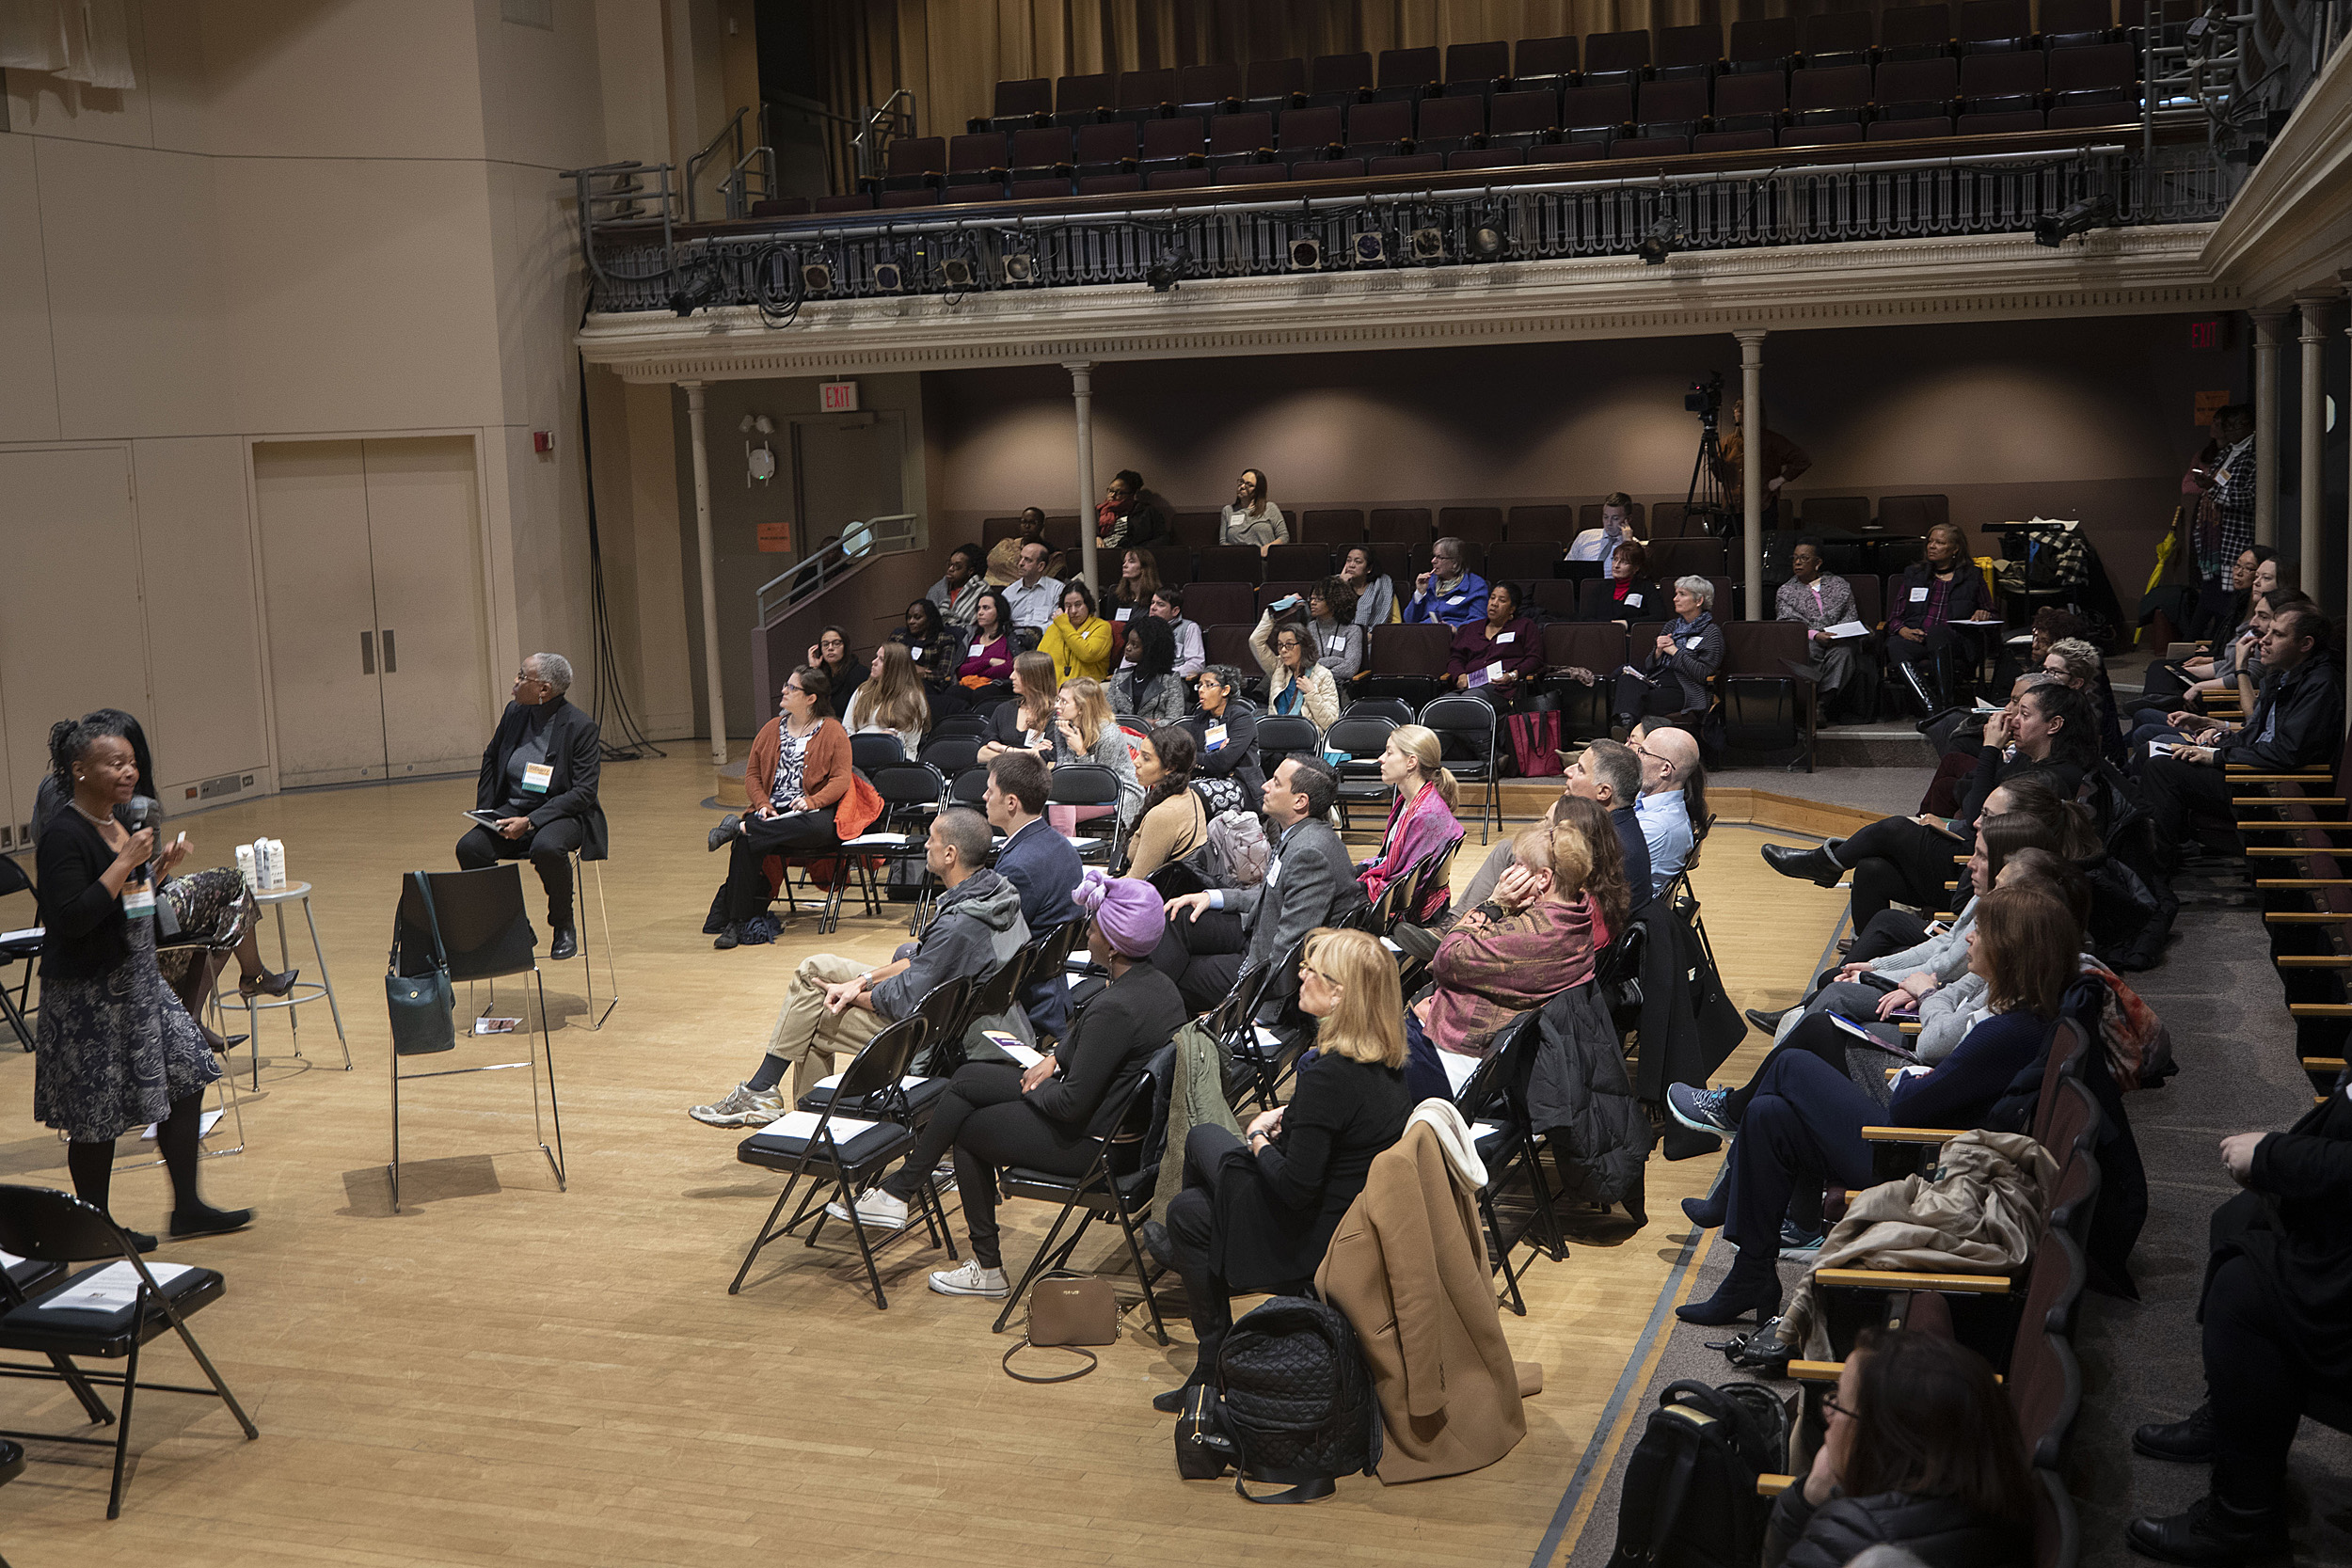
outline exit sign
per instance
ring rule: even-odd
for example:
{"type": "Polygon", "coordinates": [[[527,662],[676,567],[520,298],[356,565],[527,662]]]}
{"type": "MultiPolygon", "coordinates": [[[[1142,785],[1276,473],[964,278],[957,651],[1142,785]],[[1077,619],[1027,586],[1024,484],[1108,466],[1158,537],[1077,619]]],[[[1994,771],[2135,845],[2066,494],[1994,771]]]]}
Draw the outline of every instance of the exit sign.
{"type": "Polygon", "coordinates": [[[853,380],[820,384],[820,410],[827,413],[854,412],[859,409],[858,384],[853,380]]]}
{"type": "Polygon", "coordinates": [[[2189,348],[2193,351],[2225,350],[2229,345],[2226,317],[2192,320],[2189,324],[2189,348]]]}

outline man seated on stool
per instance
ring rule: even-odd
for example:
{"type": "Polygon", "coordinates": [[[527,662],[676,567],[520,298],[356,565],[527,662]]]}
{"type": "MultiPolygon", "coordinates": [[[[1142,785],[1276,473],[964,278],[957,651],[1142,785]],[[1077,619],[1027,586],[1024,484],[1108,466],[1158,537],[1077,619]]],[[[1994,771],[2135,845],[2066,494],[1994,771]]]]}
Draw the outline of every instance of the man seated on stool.
{"type": "MultiPolygon", "coordinates": [[[[1075,847],[1041,817],[1048,795],[1048,772],[1035,752],[1005,752],[990,761],[983,802],[989,823],[1006,839],[995,854],[995,870],[1016,887],[1025,917],[1034,937],[1043,937],[1079,916],[1072,893],[1083,879],[1083,866],[1075,847]]],[[[1018,995],[1027,1018],[1040,1038],[1060,1039],[1069,1022],[1069,988],[1061,973],[1030,976],[1018,995]]],[[[975,1059],[990,1059],[993,1052],[975,1049],[975,1059]]]]}
{"type": "MultiPolygon", "coordinates": [[[[755,1073],[719,1102],[690,1108],[692,1118],[718,1127],[765,1126],[789,1112],[839,1054],[859,1052],[884,1025],[909,1016],[931,990],[960,975],[981,979],[1001,967],[1030,940],[1017,891],[1006,878],[986,868],[993,838],[988,822],[969,808],[951,808],[933,817],[926,843],[926,864],[946,888],[919,942],[902,945],[892,962],[877,967],[834,954],[814,955],[800,963],[755,1073]],[[787,1069],[793,1074],[792,1100],[786,1099],[781,1085],[787,1069]],[[813,1069],[815,1056],[824,1057],[825,1069],[813,1069]]],[[[980,1020],[975,1026],[1023,1032],[1009,1016],[980,1020]]]]}
{"type": "Polygon", "coordinates": [[[1320,758],[1287,757],[1263,788],[1263,808],[1273,841],[1263,886],[1184,895],[1167,901],[1168,927],[1151,961],[1176,981],[1186,1008],[1197,1016],[1223,1001],[1242,973],[1281,959],[1315,927],[1339,925],[1365,899],[1349,854],[1326,819],[1337,799],[1337,774],[1320,758]]]}
{"type": "Polygon", "coordinates": [[[464,869],[485,868],[500,860],[531,858],[548,894],[551,960],[566,960],[578,954],[569,854],[578,850],[590,859],[603,859],[609,845],[606,818],[597,800],[601,738],[595,720],[564,700],[573,673],[563,656],[537,652],[525,658],[513,686],[513,696],[484,754],[475,810],[497,813],[496,827],[477,826],[458,840],[454,855],[464,869]]]}

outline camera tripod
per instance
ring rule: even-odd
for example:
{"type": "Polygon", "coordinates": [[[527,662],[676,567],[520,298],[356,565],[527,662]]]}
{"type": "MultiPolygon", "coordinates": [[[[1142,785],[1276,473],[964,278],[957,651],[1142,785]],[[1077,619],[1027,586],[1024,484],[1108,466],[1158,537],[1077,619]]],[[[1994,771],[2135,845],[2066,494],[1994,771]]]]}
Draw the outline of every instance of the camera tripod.
{"type": "Polygon", "coordinates": [[[1701,413],[1702,432],[1685,505],[1685,531],[1693,517],[1701,520],[1709,535],[1727,539],[1738,531],[1738,521],[1726,514],[1723,488],[1716,468],[1723,456],[1716,408],[1708,407],[1701,413]]]}

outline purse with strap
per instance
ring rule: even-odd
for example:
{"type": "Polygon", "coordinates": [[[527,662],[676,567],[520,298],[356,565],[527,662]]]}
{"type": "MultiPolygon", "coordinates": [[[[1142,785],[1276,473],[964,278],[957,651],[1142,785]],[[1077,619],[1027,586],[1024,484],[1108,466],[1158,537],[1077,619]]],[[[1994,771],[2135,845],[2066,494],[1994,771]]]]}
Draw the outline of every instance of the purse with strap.
{"type": "Polygon", "coordinates": [[[1078,1347],[1114,1344],[1118,1337],[1119,1310],[1111,1285],[1103,1278],[1056,1273],[1037,1279],[1029,1293],[1027,1328],[1024,1338],[1005,1353],[1003,1369],[1016,1380],[1035,1384],[1049,1384],[1073,1380],[1093,1370],[1099,1361],[1092,1352],[1078,1347]],[[1011,1362],[1020,1352],[1030,1347],[1066,1349],[1085,1358],[1085,1366],[1052,1376],[1030,1375],[1013,1369],[1011,1362]]]}
{"type": "Polygon", "coordinates": [[[453,991],[426,873],[410,873],[423,904],[434,941],[432,971],[412,976],[401,974],[398,912],[386,979],[388,1006],[394,1051],[399,1055],[432,1053],[454,1049],[453,991]]]}

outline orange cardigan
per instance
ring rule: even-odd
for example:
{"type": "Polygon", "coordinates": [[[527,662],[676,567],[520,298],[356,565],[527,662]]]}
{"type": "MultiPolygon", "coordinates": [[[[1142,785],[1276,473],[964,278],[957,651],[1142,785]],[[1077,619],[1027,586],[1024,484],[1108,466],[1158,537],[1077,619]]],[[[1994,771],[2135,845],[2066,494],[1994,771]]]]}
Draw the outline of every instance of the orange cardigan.
{"type": "MultiPolygon", "coordinates": [[[[806,739],[802,793],[813,809],[835,804],[849,793],[852,775],[851,750],[846,730],[837,721],[828,718],[820,721],[806,739]]],[[[780,755],[781,719],[771,719],[755,736],[745,771],[747,804],[755,811],[766,804],[772,789],[780,755]]]]}

